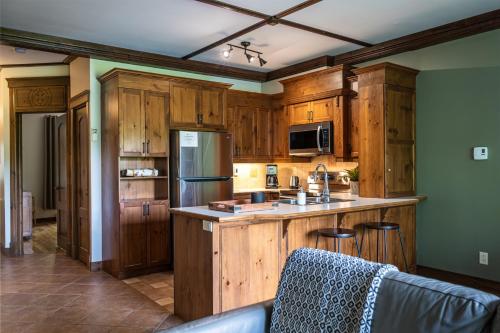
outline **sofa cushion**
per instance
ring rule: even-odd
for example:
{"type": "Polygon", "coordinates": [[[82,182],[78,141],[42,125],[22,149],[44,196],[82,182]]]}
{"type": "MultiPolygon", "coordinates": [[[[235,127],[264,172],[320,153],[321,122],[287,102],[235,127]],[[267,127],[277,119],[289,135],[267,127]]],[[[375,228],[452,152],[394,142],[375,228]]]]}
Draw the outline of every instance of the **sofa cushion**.
{"type": "Polygon", "coordinates": [[[467,332],[491,332],[493,321],[500,303],[500,297],[469,288],[414,275],[398,272],[388,272],[381,283],[375,303],[374,316],[372,323],[372,332],[403,332],[407,333],[420,332],[430,333],[467,332]]]}

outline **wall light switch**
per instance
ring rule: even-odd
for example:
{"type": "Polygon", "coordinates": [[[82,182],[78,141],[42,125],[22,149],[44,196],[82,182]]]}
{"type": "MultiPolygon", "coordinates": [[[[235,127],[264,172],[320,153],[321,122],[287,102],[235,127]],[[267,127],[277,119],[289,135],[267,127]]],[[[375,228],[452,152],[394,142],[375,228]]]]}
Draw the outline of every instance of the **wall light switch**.
{"type": "Polygon", "coordinates": [[[486,252],[479,252],[479,263],[484,265],[488,265],[488,253],[486,252]]]}
{"type": "Polygon", "coordinates": [[[205,231],[212,232],[213,230],[212,222],[211,221],[203,220],[203,230],[205,231]]]}
{"type": "Polygon", "coordinates": [[[488,148],[486,147],[474,147],[473,150],[473,159],[476,160],[487,160],[488,158],[488,148]]]}

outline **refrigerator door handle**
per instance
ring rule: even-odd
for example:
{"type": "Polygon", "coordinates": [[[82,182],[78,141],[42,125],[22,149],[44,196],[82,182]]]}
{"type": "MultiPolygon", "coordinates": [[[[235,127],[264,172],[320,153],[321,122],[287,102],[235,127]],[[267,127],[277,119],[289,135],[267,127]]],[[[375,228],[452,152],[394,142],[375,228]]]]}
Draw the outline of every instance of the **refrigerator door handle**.
{"type": "Polygon", "coordinates": [[[201,182],[220,181],[227,181],[231,179],[231,177],[190,177],[186,178],[177,178],[178,180],[182,180],[188,182],[201,182]]]}

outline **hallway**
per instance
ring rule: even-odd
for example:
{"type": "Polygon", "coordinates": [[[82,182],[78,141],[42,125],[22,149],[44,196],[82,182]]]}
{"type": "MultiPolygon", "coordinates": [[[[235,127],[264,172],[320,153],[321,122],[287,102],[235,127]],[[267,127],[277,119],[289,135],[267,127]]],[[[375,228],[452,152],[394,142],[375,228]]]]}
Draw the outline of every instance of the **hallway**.
{"type": "Polygon", "coordinates": [[[178,325],[181,321],[163,308],[126,284],[103,272],[90,272],[80,263],[61,254],[35,254],[14,258],[1,256],[0,303],[1,312],[0,329],[1,333],[42,332],[149,332],[178,325]]]}

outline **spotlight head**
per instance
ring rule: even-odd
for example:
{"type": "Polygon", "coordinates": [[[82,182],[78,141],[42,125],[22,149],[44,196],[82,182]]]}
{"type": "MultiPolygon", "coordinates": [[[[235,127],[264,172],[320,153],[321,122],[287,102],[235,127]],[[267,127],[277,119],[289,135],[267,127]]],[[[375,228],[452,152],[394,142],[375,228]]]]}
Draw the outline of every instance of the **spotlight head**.
{"type": "Polygon", "coordinates": [[[223,57],[227,59],[229,58],[233,49],[231,45],[230,44],[230,48],[223,51],[223,57]]]}
{"type": "Polygon", "coordinates": [[[253,63],[255,61],[255,57],[252,55],[245,52],[245,54],[249,63],[253,63]]]}
{"type": "Polygon", "coordinates": [[[260,54],[258,57],[259,61],[261,67],[265,65],[267,62],[267,61],[262,58],[261,58],[260,54]]]}

